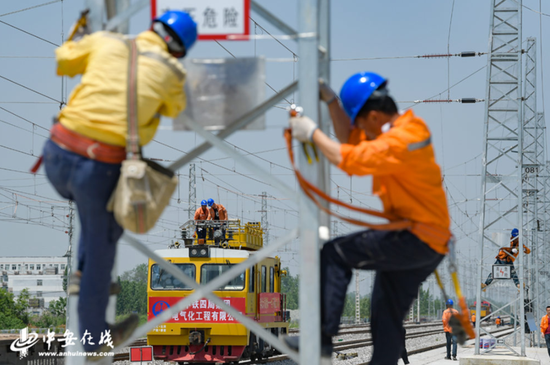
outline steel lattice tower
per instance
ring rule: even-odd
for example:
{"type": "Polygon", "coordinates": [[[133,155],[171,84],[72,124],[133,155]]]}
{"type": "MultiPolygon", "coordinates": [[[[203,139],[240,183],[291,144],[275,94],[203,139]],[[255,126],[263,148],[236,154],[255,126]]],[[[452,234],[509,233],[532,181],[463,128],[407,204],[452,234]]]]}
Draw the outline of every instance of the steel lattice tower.
{"type": "MultiPolygon", "coordinates": [[[[490,40],[488,60],[484,139],[484,148],[482,164],[482,184],[478,278],[483,282],[500,247],[508,244],[508,236],[511,229],[515,227],[519,229],[520,247],[524,239],[522,210],[523,202],[521,178],[522,174],[523,149],[522,77],[522,0],[492,0],[490,24],[490,40]],[[487,249],[485,258],[483,249],[487,249]]],[[[525,357],[524,298],[524,291],[520,289],[519,298],[505,305],[509,306],[519,300],[519,320],[521,335],[521,355],[525,357]]],[[[475,353],[480,354],[479,343],[480,335],[491,335],[480,326],[481,318],[476,323],[476,334],[475,353]]],[[[515,261],[521,287],[523,283],[523,250],[519,250],[518,260],[515,261]]],[[[476,312],[480,314],[482,289],[478,285],[476,312]]]]}
{"type": "Polygon", "coordinates": [[[196,182],[195,165],[196,164],[192,163],[189,166],[189,200],[188,219],[190,220],[194,219],[194,212],[196,208],[196,182]]]}
{"type": "Polygon", "coordinates": [[[541,190],[541,177],[543,173],[544,162],[544,132],[539,123],[539,118],[537,112],[537,100],[536,83],[537,79],[536,66],[536,38],[528,38],[525,51],[526,56],[525,65],[524,103],[522,168],[523,222],[524,244],[531,248],[532,252],[527,258],[524,273],[527,273],[527,312],[533,312],[535,318],[539,318],[539,312],[537,296],[539,292],[538,265],[537,257],[541,239],[539,217],[541,190]]]}

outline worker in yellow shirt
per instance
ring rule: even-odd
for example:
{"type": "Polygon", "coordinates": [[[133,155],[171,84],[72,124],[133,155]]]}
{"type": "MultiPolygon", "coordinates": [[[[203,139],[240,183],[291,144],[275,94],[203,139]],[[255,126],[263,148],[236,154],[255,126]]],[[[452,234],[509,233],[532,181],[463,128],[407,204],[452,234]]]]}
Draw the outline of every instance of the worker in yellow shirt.
{"type": "MultiPolygon", "coordinates": [[[[68,103],[59,113],[43,152],[43,160],[48,178],[60,195],[77,203],[81,226],[78,253],[78,269],[82,275],[71,277],[71,285],[79,288],[79,328],[81,335],[88,332],[95,341],[86,341],[84,345],[85,351],[108,351],[99,346],[100,335],[110,331],[115,346],[129,337],[139,322],[135,315],[116,325],[108,324],[104,318],[109,297],[109,289],[117,242],[123,231],[106,207],[120,175],[121,162],[126,158],[125,146],[127,137],[128,109],[128,93],[129,43],[127,37],[120,34],[100,31],[89,35],[84,28],[79,28],[77,33],[80,37],[66,42],[56,50],[57,75],[73,77],[82,74],[81,80],[71,93],[68,103]]],[[[135,39],[138,51],[137,62],[137,112],[139,140],[143,146],[152,140],[159,124],[159,115],[175,117],[186,107],[186,97],[184,93],[185,70],[177,59],[185,56],[197,39],[197,25],[187,13],[180,11],[169,11],[154,20],[150,29],[139,34],[135,39]]]]}
{"type": "MultiPolygon", "coordinates": [[[[291,135],[300,142],[313,142],[328,160],[349,175],[373,175],[373,191],[382,201],[385,212],[399,220],[409,220],[412,228],[397,231],[367,230],[336,238],[324,245],[321,254],[321,357],[331,357],[332,337],[338,333],[339,323],[353,269],[374,270],[376,274],[371,300],[372,316],[371,330],[375,348],[370,364],[396,364],[404,345],[402,320],[417,295],[419,286],[435,269],[448,251],[448,242],[451,236],[449,214],[440,169],[435,160],[430,131],[425,122],[410,110],[402,114],[398,113],[397,105],[388,93],[386,78],[371,72],[361,72],[350,77],[344,84],[340,93],[341,105],[335,93],[325,84],[321,84],[321,98],[328,104],[337,140],[333,140],[319,129],[316,123],[306,116],[290,118],[291,135]]],[[[298,336],[284,338],[290,347],[298,350],[299,344],[298,336]]]]}

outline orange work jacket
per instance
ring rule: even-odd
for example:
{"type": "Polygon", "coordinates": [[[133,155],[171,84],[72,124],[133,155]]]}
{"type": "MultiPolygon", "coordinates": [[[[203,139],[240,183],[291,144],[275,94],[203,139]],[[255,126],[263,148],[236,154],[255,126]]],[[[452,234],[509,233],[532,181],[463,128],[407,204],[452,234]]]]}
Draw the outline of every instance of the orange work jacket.
{"type": "Polygon", "coordinates": [[[449,323],[451,316],[453,315],[457,316],[459,313],[456,309],[452,308],[448,308],[443,312],[442,319],[444,331],[445,332],[452,333],[452,329],[449,323]]]}
{"type": "Polygon", "coordinates": [[[474,314],[472,314],[471,319],[472,322],[475,322],[476,320],[476,315],[474,314]]]}
{"type": "MultiPolygon", "coordinates": [[[[514,248],[518,248],[519,242],[519,241],[517,237],[511,241],[510,246],[511,247],[504,247],[500,249],[498,254],[496,258],[503,261],[514,262],[519,253],[519,249],[516,253],[511,252],[514,248]]],[[[529,255],[531,251],[527,246],[523,245],[524,253],[529,255]]]]}
{"type": "Polygon", "coordinates": [[[208,208],[204,209],[201,207],[199,207],[196,211],[194,215],[194,220],[198,220],[200,221],[205,220],[209,220],[210,218],[209,212],[208,208]]]}
{"type": "Polygon", "coordinates": [[[548,316],[546,315],[544,315],[541,320],[540,328],[543,335],[544,335],[548,327],[548,316]]]}
{"type": "Polygon", "coordinates": [[[409,110],[395,120],[391,129],[372,140],[367,140],[362,131],[356,128],[351,133],[347,144],[342,144],[340,151],[343,161],[337,166],[350,175],[373,175],[373,192],[381,199],[385,212],[424,225],[413,225],[411,232],[437,252],[445,255],[448,251],[447,243],[451,235],[450,228],[450,220],[445,193],[443,187],[440,167],[436,163],[429,129],[423,120],[417,117],[409,110]]]}
{"type": "Polygon", "coordinates": [[[499,319],[498,317],[495,321],[496,324],[499,325],[500,325],[501,321],[500,317],[499,319]]]}
{"type": "MultiPolygon", "coordinates": [[[[219,216],[219,220],[227,220],[228,218],[227,212],[226,208],[222,205],[220,204],[216,204],[219,216]]],[[[208,219],[214,220],[215,218],[215,213],[213,208],[211,206],[209,209],[210,218],[208,219]]]]}

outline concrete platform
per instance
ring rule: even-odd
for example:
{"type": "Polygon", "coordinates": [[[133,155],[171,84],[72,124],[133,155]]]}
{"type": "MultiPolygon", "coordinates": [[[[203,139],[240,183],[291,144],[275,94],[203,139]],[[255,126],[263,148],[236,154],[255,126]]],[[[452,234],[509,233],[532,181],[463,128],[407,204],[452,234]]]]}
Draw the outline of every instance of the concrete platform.
{"type": "MultiPolygon", "coordinates": [[[[521,365],[550,365],[550,357],[546,348],[526,348],[526,357],[511,356],[503,355],[509,351],[506,347],[501,348],[499,347],[490,353],[482,355],[474,355],[474,349],[473,345],[467,345],[463,347],[458,346],[457,357],[459,361],[447,360],[443,358],[446,356],[446,348],[439,348],[427,352],[409,356],[409,361],[411,365],[423,365],[427,364],[432,365],[521,365]]],[[[513,347],[519,354],[521,349],[513,347]]],[[[403,364],[401,359],[398,364],[403,364]]]]}

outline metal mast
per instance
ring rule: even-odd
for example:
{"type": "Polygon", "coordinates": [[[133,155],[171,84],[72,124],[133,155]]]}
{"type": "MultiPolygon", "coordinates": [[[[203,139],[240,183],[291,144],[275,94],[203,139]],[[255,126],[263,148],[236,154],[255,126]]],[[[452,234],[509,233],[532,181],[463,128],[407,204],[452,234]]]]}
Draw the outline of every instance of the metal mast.
{"type": "MultiPolygon", "coordinates": [[[[539,202],[540,198],[539,191],[541,187],[539,177],[545,162],[540,158],[544,149],[544,143],[540,139],[544,137],[541,133],[537,114],[536,71],[536,38],[528,38],[526,45],[524,104],[523,135],[522,171],[523,217],[524,238],[523,243],[532,249],[532,253],[527,261],[531,265],[526,265],[527,279],[527,291],[526,310],[533,313],[538,318],[538,307],[533,308],[535,297],[538,292],[538,265],[536,257],[540,240],[538,211],[540,207],[539,202]]],[[[536,336],[536,340],[541,336],[536,336]]]]}
{"type": "MultiPolygon", "coordinates": [[[[523,216],[522,212],[523,202],[521,178],[523,157],[522,73],[521,63],[522,47],[522,0],[492,0],[491,7],[486,98],[484,144],[484,151],[482,163],[482,184],[479,255],[478,276],[480,282],[484,282],[488,271],[492,271],[492,263],[494,255],[503,244],[508,244],[507,238],[511,229],[515,227],[519,228],[519,239],[523,244],[525,235],[523,231],[523,216]],[[488,249],[486,260],[484,256],[484,248],[488,249]],[[506,240],[499,242],[503,234],[506,240]]],[[[525,356],[524,304],[524,291],[520,290],[519,297],[503,307],[509,306],[519,300],[519,316],[521,336],[521,356],[525,356]]],[[[492,336],[482,328],[480,318],[476,323],[476,333],[475,354],[480,354],[479,343],[480,335],[492,336]]],[[[521,287],[523,287],[523,252],[520,248],[518,258],[515,263],[521,287]]],[[[481,286],[477,287],[476,313],[480,314],[481,304],[481,286]]],[[[517,288],[509,288],[517,294],[517,288]]],[[[488,294],[493,288],[487,288],[488,294]]]]}
{"type": "Polygon", "coordinates": [[[358,324],[360,323],[360,297],[359,288],[359,270],[355,270],[355,323],[358,324]]]}
{"type": "Polygon", "coordinates": [[[189,203],[188,214],[188,219],[190,220],[194,219],[194,212],[196,208],[196,183],[195,164],[191,163],[189,166],[189,199],[188,205],[189,203]]]}
{"type": "Polygon", "coordinates": [[[268,228],[269,226],[267,214],[267,194],[266,192],[262,192],[261,213],[261,226],[264,232],[263,244],[267,246],[269,239],[269,232],[268,228]]]}

